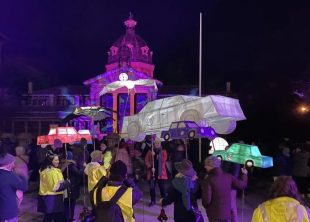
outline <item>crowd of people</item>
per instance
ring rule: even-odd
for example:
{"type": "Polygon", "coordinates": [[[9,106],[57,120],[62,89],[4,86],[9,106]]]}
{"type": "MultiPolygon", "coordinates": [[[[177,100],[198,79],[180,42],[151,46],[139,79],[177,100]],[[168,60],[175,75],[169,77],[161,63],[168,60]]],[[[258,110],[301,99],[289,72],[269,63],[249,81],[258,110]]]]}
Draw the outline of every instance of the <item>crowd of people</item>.
{"type": "MultiPolygon", "coordinates": [[[[209,156],[202,162],[206,173],[202,178],[188,158],[187,145],[182,139],[164,143],[158,138],[147,137],[143,143],[135,143],[122,139],[117,143],[112,145],[104,138],[95,146],[89,145],[84,138],[77,144],[62,144],[60,140],[55,140],[54,144],[32,149],[19,145],[14,148],[8,145],[7,141],[0,141],[0,221],[11,222],[18,221],[18,207],[22,204],[23,194],[27,189],[29,179],[39,181],[38,202],[38,211],[44,214],[43,222],[56,221],[64,222],[74,221],[75,206],[82,193],[84,198],[84,207],[93,208],[89,213],[93,221],[99,221],[103,217],[107,218],[119,211],[122,219],[119,221],[131,222],[135,221],[133,206],[142,198],[143,194],[139,187],[140,181],[145,180],[149,187],[149,208],[158,203],[163,207],[174,203],[174,222],[202,222],[203,218],[196,202],[200,197],[210,222],[238,222],[237,207],[237,191],[246,189],[248,181],[248,171],[239,164],[228,162],[223,162],[215,156],[209,156]],[[156,201],[156,184],[159,188],[160,199],[156,201]]],[[[271,187],[269,199],[257,207],[253,214],[252,222],[301,221],[309,221],[308,209],[301,200],[308,195],[310,170],[309,165],[310,152],[303,147],[292,149],[285,140],[279,147],[278,153],[274,158],[274,166],[273,170],[274,182],[271,187]]],[[[165,221],[164,209],[163,214],[153,220],[165,221]]],[[[86,221],[87,215],[80,217],[86,221]]]]}

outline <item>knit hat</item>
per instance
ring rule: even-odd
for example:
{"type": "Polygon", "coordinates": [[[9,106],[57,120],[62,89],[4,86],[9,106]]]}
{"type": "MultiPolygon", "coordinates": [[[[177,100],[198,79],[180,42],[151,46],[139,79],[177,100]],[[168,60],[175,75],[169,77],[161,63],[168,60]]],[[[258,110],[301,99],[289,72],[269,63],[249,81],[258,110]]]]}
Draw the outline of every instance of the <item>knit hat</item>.
{"type": "Polygon", "coordinates": [[[180,162],[178,162],[174,164],[176,170],[180,173],[185,176],[192,177],[196,175],[197,174],[195,170],[194,170],[192,166],[192,162],[186,159],[184,159],[180,162]]]}
{"type": "Polygon", "coordinates": [[[114,162],[111,167],[110,170],[110,175],[113,176],[119,176],[123,178],[124,180],[127,173],[127,167],[121,160],[117,160],[119,161],[114,162]]]}
{"type": "Polygon", "coordinates": [[[8,153],[3,156],[0,156],[0,167],[6,166],[14,162],[15,162],[15,157],[12,155],[8,153]]]}
{"type": "Polygon", "coordinates": [[[218,157],[214,156],[210,156],[206,158],[204,162],[204,165],[216,168],[221,166],[221,161],[218,157]]]}
{"type": "Polygon", "coordinates": [[[98,150],[93,151],[91,154],[90,154],[92,162],[101,162],[102,160],[102,151],[98,150]]]}

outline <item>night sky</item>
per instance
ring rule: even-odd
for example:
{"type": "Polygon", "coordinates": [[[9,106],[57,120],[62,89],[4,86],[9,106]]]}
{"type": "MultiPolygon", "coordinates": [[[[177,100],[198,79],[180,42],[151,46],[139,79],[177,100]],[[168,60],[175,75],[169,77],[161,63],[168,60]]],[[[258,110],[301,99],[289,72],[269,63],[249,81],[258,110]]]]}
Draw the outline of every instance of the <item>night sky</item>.
{"type": "Polygon", "coordinates": [[[302,4],[297,1],[251,0],[247,1],[233,0],[213,0],[191,1],[186,0],[164,1],[144,1],[64,0],[0,0],[0,33],[9,39],[3,47],[3,67],[1,75],[12,82],[18,75],[19,81],[34,81],[35,87],[45,87],[57,85],[80,84],[85,80],[104,72],[107,59],[107,52],[114,41],[126,31],[122,21],[127,20],[130,10],[138,22],[136,33],[140,35],[154,52],[153,61],[155,65],[155,77],[163,81],[165,85],[192,84],[197,84],[198,76],[199,12],[203,12],[203,77],[204,87],[212,87],[212,84],[223,84],[229,80],[232,84],[255,80],[262,81],[279,78],[302,79],[309,77],[310,65],[310,3],[302,4]]]}

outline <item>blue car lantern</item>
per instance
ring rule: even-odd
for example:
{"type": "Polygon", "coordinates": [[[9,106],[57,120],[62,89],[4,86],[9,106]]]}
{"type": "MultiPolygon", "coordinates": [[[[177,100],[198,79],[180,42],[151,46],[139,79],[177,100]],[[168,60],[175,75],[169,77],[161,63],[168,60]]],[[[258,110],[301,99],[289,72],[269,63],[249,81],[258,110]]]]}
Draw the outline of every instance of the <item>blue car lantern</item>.
{"type": "Polygon", "coordinates": [[[210,127],[200,127],[196,122],[192,121],[179,121],[175,122],[172,122],[169,129],[161,132],[161,138],[162,138],[166,141],[170,140],[171,139],[185,139],[190,138],[188,139],[199,138],[207,138],[210,140],[214,139],[217,135],[214,129],[210,127]]]}

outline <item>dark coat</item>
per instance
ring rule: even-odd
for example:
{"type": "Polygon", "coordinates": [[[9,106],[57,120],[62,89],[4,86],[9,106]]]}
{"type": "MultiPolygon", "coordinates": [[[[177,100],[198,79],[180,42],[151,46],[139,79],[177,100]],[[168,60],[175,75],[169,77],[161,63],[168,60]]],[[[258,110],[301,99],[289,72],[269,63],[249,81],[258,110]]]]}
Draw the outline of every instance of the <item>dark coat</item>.
{"type": "Polygon", "coordinates": [[[77,167],[76,163],[73,161],[71,162],[65,163],[65,164],[63,173],[65,181],[67,178],[67,169],[66,169],[68,166],[70,185],[70,193],[71,191],[70,198],[73,199],[78,199],[80,195],[80,186],[82,179],[83,174],[83,170],[79,170],[77,167]]]}
{"type": "Polygon", "coordinates": [[[244,189],[247,184],[247,176],[243,174],[240,180],[236,178],[230,174],[223,172],[221,168],[215,168],[210,171],[208,175],[202,184],[202,203],[206,210],[209,220],[225,220],[230,219],[231,215],[231,189],[244,189]]]}
{"type": "Polygon", "coordinates": [[[20,190],[25,191],[27,190],[27,183],[26,179],[21,177],[17,175],[13,172],[0,169],[0,221],[11,219],[18,216],[18,209],[16,197],[16,190],[20,190]]]}
{"type": "MultiPolygon", "coordinates": [[[[182,193],[177,189],[173,186],[171,186],[168,190],[168,196],[163,199],[162,203],[164,206],[169,204],[174,203],[174,221],[177,222],[186,222],[195,221],[193,212],[191,210],[187,210],[185,206],[184,205],[182,198],[182,193]]],[[[191,189],[190,198],[191,202],[191,206],[198,207],[197,203],[197,199],[198,183],[195,181],[193,181],[194,185],[191,189]]]]}

